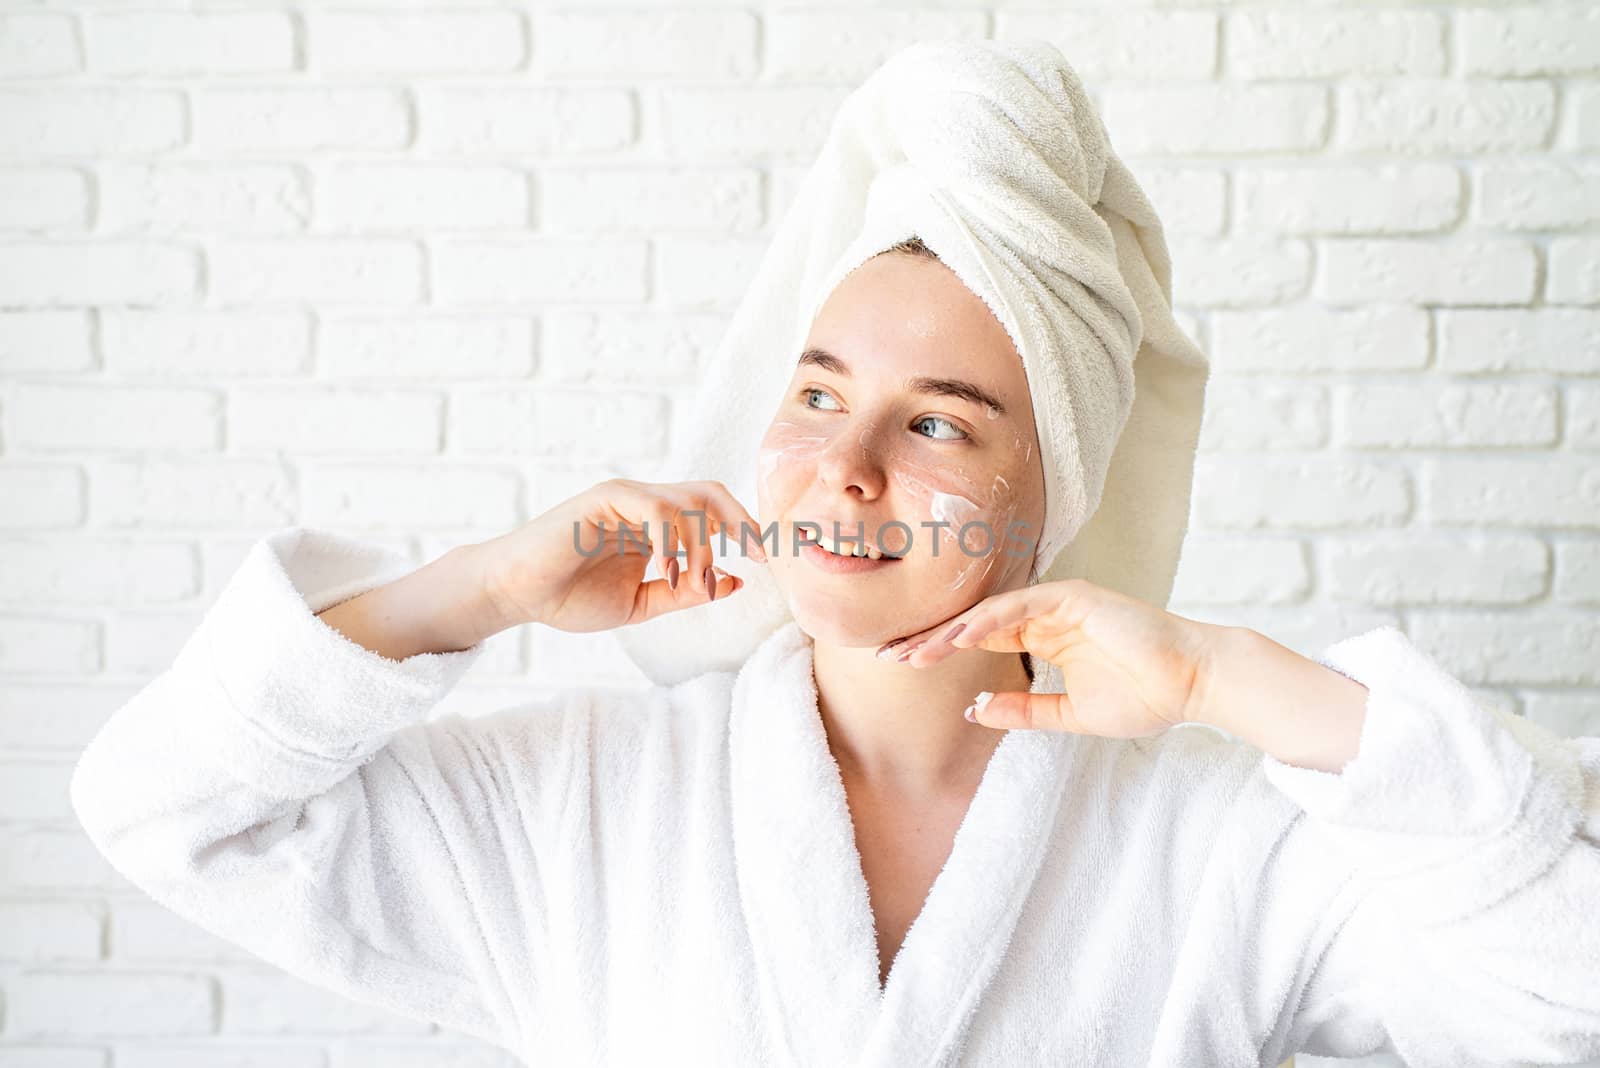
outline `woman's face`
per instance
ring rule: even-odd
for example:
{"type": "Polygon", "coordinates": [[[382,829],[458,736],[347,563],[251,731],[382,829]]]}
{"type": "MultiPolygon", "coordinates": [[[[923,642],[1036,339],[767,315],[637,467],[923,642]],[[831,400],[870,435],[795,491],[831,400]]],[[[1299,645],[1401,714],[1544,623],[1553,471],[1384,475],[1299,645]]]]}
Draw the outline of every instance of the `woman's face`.
{"type": "Polygon", "coordinates": [[[874,257],[849,274],[829,296],[812,324],[791,381],[759,448],[758,515],[763,531],[776,522],[779,544],[769,566],[802,630],[815,638],[846,646],[872,645],[937,623],[991,594],[1026,585],[1044,516],[1044,485],[1031,403],[1020,357],[988,307],[942,262],[895,252],[874,257]],[[802,521],[819,527],[825,545],[838,536],[902,558],[856,573],[830,572],[796,536],[802,521]]]}

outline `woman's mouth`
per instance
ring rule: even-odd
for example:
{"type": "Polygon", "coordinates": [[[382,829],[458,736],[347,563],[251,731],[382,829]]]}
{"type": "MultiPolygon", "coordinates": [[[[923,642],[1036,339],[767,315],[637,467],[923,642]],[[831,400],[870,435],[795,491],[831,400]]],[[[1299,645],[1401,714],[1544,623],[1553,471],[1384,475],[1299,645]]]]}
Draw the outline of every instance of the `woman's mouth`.
{"type": "Polygon", "coordinates": [[[835,574],[853,574],[884,569],[899,561],[899,557],[882,553],[874,548],[859,548],[859,542],[843,540],[830,546],[831,539],[823,539],[820,543],[812,531],[801,527],[801,544],[800,555],[822,571],[835,574]]]}

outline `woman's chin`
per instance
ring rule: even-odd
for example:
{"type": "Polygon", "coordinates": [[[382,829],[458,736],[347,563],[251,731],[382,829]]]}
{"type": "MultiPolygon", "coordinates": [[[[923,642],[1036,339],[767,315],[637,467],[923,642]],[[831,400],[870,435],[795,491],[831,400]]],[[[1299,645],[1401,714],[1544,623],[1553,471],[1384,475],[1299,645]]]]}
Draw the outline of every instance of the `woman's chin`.
{"type": "Polygon", "coordinates": [[[888,640],[917,632],[960,612],[972,603],[970,599],[951,596],[946,604],[920,602],[912,612],[904,596],[889,596],[886,591],[863,592],[854,597],[842,592],[838,583],[819,582],[813,577],[787,570],[781,574],[775,574],[791,615],[803,631],[815,640],[842,647],[876,647],[888,640]]]}
{"type": "Polygon", "coordinates": [[[790,612],[802,631],[816,641],[840,647],[876,647],[886,641],[917,629],[914,620],[908,619],[903,610],[892,605],[855,603],[835,598],[819,605],[806,598],[790,596],[789,603],[790,612]]]}

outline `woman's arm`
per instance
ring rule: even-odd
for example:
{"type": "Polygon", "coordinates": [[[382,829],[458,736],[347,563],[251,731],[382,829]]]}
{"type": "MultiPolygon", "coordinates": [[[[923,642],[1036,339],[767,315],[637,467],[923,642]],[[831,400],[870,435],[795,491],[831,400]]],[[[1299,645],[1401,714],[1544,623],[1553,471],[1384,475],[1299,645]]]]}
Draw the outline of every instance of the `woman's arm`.
{"type": "Polygon", "coordinates": [[[489,597],[483,548],[478,543],[459,546],[419,569],[316,613],[319,619],[352,641],[388,659],[398,661],[423,653],[443,653],[467,650],[511,626],[489,597]]]}
{"type": "Polygon", "coordinates": [[[1343,887],[1338,914],[1325,917],[1328,936],[1304,948],[1303,980],[1283,1008],[1275,1035],[1284,1051],[1346,1057],[1391,1050],[1413,1065],[1573,1064],[1600,1056],[1600,738],[1563,739],[1524,719],[1480,706],[1467,689],[1393,627],[1382,627],[1333,645],[1314,662],[1273,661],[1294,654],[1273,643],[1237,643],[1238,658],[1219,657],[1210,723],[1263,748],[1262,774],[1303,810],[1279,856],[1296,858],[1274,871],[1265,892],[1290,897],[1313,885],[1343,887]],[[1333,684],[1330,669],[1366,688],[1361,708],[1350,702],[1357,689],[1333,684]],[[1286,755],[1322,768],[1285,763],[1286,755]]]}
{"type": "MultiPolygon", "coordinates": [[[[527,917],[513,915],[515,902],[538,899],[509,889],[537,877],[495,761],[486,726],[455,717],[423,722],[481,652],[481,645],[393,660],[355,644],[312,612],[372,588],[353,630],[394,653],[420,642],[449,648],[472,631],[413,626],[405,635],[395,605],[449,597],[449,556],[394,584],[410,564],[394,555],[319,531],[294,528],[259,541],[172,664],[113,715],[82,754],[70,786],[74,809],[93,842],[121,874],[174,912],[299,977],[355,999],[434,1021],[510,1049],[518,1040],[517,1014],[508,992],[530,990],[527,917]]],[[[562,715],[547,711],[517,718],[529,733],[558,730],[562,715]]]]}

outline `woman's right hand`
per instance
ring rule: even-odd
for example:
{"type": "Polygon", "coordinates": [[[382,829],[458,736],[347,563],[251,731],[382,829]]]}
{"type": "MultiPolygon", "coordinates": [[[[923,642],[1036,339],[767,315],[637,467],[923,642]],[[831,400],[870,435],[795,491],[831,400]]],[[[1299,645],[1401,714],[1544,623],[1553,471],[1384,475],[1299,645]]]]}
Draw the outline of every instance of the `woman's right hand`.
{"type": "Polygon", "coordinates": [[[754,559],[767,561],[759,539],[759,525],[722,483],[714,480],[671,483],[610,479],[570,498],[512,532],[479,544],[486,592],[507,627],[535,621],[568,632],[593,632],[639,623],[674,610],[693,607],[739,590],[743,581],[712,566],[711,535],[724,530],[728,541],[739,544],[741,532],[754,559]],[[665,578],[642,581],[651,557],[665,578]],[[625,540],[621,533],[625,527],[634,533],[625,540]]]}

